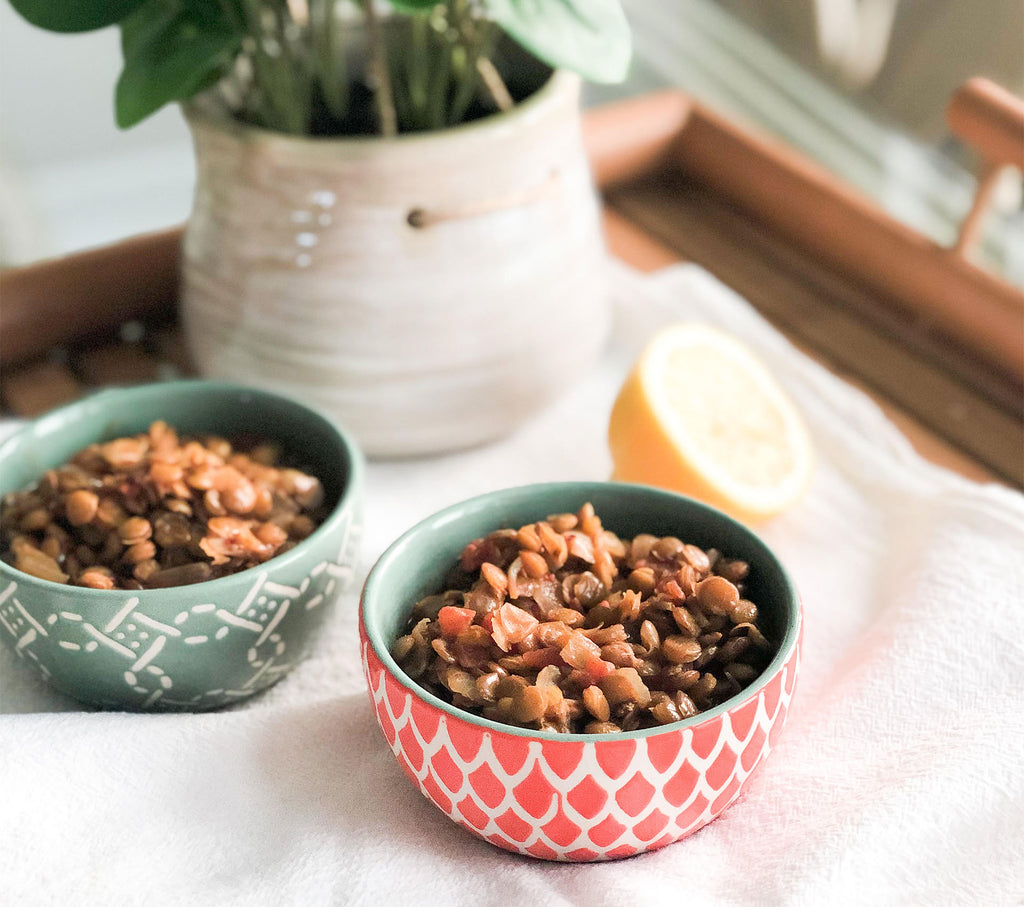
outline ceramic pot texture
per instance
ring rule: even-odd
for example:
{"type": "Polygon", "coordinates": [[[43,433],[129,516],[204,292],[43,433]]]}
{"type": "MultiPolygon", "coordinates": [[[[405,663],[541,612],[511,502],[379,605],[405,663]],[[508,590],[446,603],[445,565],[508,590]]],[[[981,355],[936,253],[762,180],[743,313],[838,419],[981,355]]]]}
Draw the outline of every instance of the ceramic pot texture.
{"type": "Polygon", "coordinates": [[[654,489],[610,483],[561,483],[505,490],[449,508],[409,531],[377,563],[364,589],[360,618],[361,652],[371,703],[389,747],[409,780],[448,817],[473,834],[501,848],[539,858],[563,861],[597,861],[630,856],[678,841],[712,821],[739,798],[781,734],[794,693],[800,660],[802,616],[798,597],[782,566],[754,534],[719,512],[686,498],[654,489]],[[461,711],[426,692],[400,670],[388,652],[418,597],[438,590],[444,573],[466,542],[500,526],[514,526],[577,506],[590,499],[607,527],[629,537],[643,531],[675,535],[704,547],[715,547],[751,562],[751,598],[757,601],[770,636],[779,641],[779,651],[764,673],[736,697],[687,721],[642,731],[595,736],[542,734],[497,724],[461,711]]]}
{"type": "Polygon", "coordinates": [[[102,392],[32,423],[0,447],[0,494],[25,487],[90,443],[145,430],[153,419],[162,418],[184,433],[213,432],[229,438],[244,431],[277,440],[324,481],[325,491],[337,505],[316,532],[289,552],[250,570],[208,582],[166,589],[100,591],[35,579],[0,561],[0,638],[55,688],[83,702],[105,708],[162,711],[201,711],[240,701],[278,681],[303,658],[341,591],[351,583],[359,536],[359,502],[362,467],[358,451],[327,419],[276,395],[204,382],[177,383],[102,392]]]}
{"type": "Polygon", "coordinates": [[[201,373],[285,391],[339,416],[369,455],[409,455],[460,449],[506,435],[593,363],[608,333],[610,309],[597,204],[581,140],[577,76],[557,71],[539,91],[511,111],[441,132],[383,138],[317,139],[288,137],[230,122],[195,105],[186,110],[195,144],[198,173],[194,206],[184,239],[183,314],[189,344],[201,373]],[[423,218],[421,227],[409,223],[413,211],[423,218]]]}

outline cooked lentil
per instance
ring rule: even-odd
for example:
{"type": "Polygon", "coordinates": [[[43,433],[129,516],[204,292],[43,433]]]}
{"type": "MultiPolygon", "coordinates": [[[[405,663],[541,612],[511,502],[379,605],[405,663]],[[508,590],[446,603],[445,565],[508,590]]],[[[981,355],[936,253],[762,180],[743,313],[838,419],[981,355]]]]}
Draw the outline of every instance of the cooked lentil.
{"type": "Polygon", "coordinates": [[[68,464],[48,471],[33,488],[5,495],[0,505],[0,556],[16,568],[39,578],[97,589],[143,589],[192,584],[241,571],[285,552],[312,533],[323,519],[324,490],[318,478],[279,464],[280,449],[263,441],[247,452],[216,436],[180,438],[173,428],[158,420],[144,433],[89,446],[75,455],[68,464]]]}
{"type": "Polygon", "coordinates": [[[734,696],[764,671],[775,650],[757,625],[757,606],[744,597],[750,570],[748,563],[672,538],[641,534],[627,541],[606,530],[589,502],[576,513],[557,514],[517,529],[501,529],[466,545],[449,589],[416,602],[405,633],[393,645],[393,655],[406,673],[429,691],[460,708],[503,723],[549,732],[600,734],[664,725],[689,718],[734,696]]]}

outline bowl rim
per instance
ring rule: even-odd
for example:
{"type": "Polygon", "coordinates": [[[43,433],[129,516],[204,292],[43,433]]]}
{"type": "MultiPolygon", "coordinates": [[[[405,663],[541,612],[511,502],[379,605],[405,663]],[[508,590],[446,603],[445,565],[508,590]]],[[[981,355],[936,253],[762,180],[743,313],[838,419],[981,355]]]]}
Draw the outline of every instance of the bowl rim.
{"type": "Polygon", "coordinates": [[[635,740],[693,728],[717,717],[758,696],[787,664],[798,647],[803,623],[802,602],[796,586],[784,565],[757,532],[714,507],[682,494],[643,484],[596,480],[534,483],[497,489],[454,503],[417,522],[396,539],[375,562],[364,583],[359,602],[359,623],[376,657],[391,676],[420,700],[442,711],[445,715],[477,726],[486,731],[546,742],[589,742],[635,740]],[[580,489],[611,488],[625,494],[654,495],[706,513],[737,528],[751,540],[775,566],[786,590],[786,630],[770,663],[752,683],[720,704],[687,719],[656,727],[597,735],[574,733],[550,733],[503,724],[455,707],[431,693],[406,674],[392,657],[389,647],[365,618],[367,598],[373,600],[382,574],[401,558],[419,534],[433,530],[439,530],[459,520],[467,509],[479,511],[486,508],[490,501],[503,494],[518,493],[523,497],[572,487],[580,489]]]}
{"type": "Polygon", "coordinates": [[[320,420],[336,438],[339,449],[347,458],[348,476],[333,509],[315,530],[286,553],[272,557],[261,564],[218,578],[181,586],[135,590],[127,589],[102,590],[42,579],[22,571],[0,559],[0,573],[7,573],[19,583],[50,593],[61,592],[97,602],[127,595],[152,602],[169,593],[189,589],[225,589],[239,578],[251,578],[259,569],[276,569],[298,562],[354,509],[361,493],[365,464],[363,454],[352,436],[332,417],[320,409],[300,402],[286,394],[237,383],[206,379],[178,379],[170,381],[104,388],[27,421],[0,444],[0,470],[12,450],[24,442],[29,433],[50,422],[61,423],[70,412],[100,403],[109,406],[126,397],[156,398],[170,390],[179,393],[198,394],[212,392],[254,396],[273,400],[320,420]]]}

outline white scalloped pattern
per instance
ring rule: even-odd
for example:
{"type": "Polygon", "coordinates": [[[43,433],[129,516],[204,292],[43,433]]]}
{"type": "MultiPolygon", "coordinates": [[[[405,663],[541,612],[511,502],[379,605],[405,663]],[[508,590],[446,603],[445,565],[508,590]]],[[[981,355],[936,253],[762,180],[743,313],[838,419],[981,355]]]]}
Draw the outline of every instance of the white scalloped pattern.
{"type": "Polygon", "coordinates": [[[454,821],[498,847],[551,860],[600,860],[621,857],[655,849],[687,836],[715,818],[740,796],[748,779],[766,757],[783,726],[793,693],[799,664],[799,648],[757,697],[707,722],[657,736],[624,741],[598,740],[591,742],[535,740],[488,731],[447,715],[417,699],[385,671],[364,636],[361,642],[363,664],[373,708],[390,747],[407,775],[432,802],[454,821]]]}

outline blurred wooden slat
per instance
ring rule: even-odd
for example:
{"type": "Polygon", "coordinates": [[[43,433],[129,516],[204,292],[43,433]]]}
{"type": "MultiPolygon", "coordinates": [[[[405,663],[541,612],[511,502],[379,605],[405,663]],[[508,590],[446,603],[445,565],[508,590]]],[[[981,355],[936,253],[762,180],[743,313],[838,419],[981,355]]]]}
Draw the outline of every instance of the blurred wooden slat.
{"type": "Polygon", "coordinates": [[[1024,168],[1024,101],[1000,86],[984,78],[972,78],[958,89],[950,100],[946,112],[946,119],[951,131],[988,161],[997,165],[1024,168]]]}
{"type": "Polygon", "coordinates": [[[193,375],[196,371],[181,326],[176,324],[163,327],[156,331],[154,337],[157,357],[162,364],[170,367],[181,376],[193,375]]]}
{"type": "Polygon", "coordinates": [[[617,258],[643,272],[652,272],[684,260],[680,253],[659,241],[611,205],[606,204],[603,210],[603,228],[609,251],[617,258]]]}
{"type": "Polygon", "coordinates": [[[89,349],[74,357],[73,366],[88,386],[97,387],[118,384],[138,384],[156,380],[160,372],[158,359],[136,344],[113,343],[89,349]]]}
{"type": "Polygon", "coordinates": [[[0,273],[0,364],[7,365],[41,355],[68,342],[92,335],[113,337],[124,322],[154,316],[173,317],[177,299],[180,229],[176,229],[134,237],[123,242],[0,273]]]}
{"type": "Polygon", "coordinates": [[[19,368],[6,370],[2,386],[3,405],[13,414],[22,417],[33,417],[77,398],[83,392],[83,386],[65,364],[44,360],[30,363],[19,368]]]}
{"type": "Polygon", "coordinates": [[[597,107],[587,111],[583,119],[583,136],[595,181],[602,188],[664,170],[670,165],[673,150],[694,106],[690,98],[677,91],[663,91],[597,107]]]}
{"type": "Polygon", "coordinates": [[[983,162],[971,208],[961,224],[954,252],[967,259],[980,240],[985,217],[991,205],[1003,169],[1010,166],[1024,171],[1024,102],[1000,86],[984,78],[973,78],[960,87],[949,102],[945,116],[950,130],[979,154],[983,162]]]}

